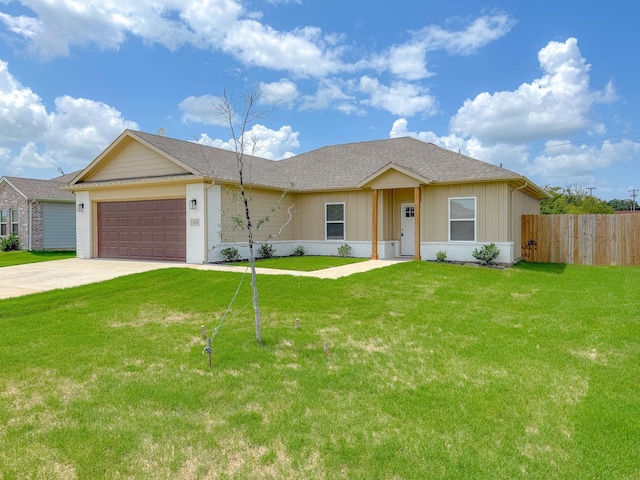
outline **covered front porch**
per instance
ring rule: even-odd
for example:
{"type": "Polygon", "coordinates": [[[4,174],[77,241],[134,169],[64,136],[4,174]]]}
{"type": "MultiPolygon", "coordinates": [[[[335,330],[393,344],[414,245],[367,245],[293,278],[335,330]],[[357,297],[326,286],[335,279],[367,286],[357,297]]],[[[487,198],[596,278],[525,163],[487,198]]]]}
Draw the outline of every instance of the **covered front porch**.
{"type": "Polygon", "coordinates": [[[398,258],[411,258],[415,260],[420,260],[421,230],[421,186],[416,186],[411,189],[381,189],[373,188],[371,192],[372,209],[371,260],[377,260],[381,257],[387,259],[391,257],[398,258]],[[379,251],[380,246],[385,249],[382,256],[379,251]]]}
{"type": "Polygon", "coordinates": [[[390,163],[360,183],[359,187],[371,190],[372,219],[371,226],[371,259],[376,260],[380,258],[411,258],[415,260],[421,260],[421,237],[424,226],[422,202],[422,191],[424,186],[431,183],[430,179],[422,177],[395,164],[390,163]],[[380,251],[381,245],[384,251],[380,251]]]}

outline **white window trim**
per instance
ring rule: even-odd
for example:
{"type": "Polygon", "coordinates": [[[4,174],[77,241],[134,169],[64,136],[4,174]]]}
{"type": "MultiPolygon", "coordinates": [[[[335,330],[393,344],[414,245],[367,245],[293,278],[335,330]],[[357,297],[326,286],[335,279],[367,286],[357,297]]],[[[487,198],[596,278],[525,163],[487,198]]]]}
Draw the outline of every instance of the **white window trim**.
{"type": "Polygon", "coordinates": [[[8,210],[2,209],[2,212],[5,212],[5,220],[4,222],[0,222],[0,229],[2,224],[3,225],[5,226],[5,234],[2,234],[1,229],[0,232],[0,236],[4,237],[9,235],[10,233],[9,229],[11,224],[10,219],[10,214],[11,210],[9,208],[8,210]]]}
{"type": "Polygon", "coordinates": [[[11,209],[10,212],[10,230],[10,234],[13,234],[18,235],[19,229],[19,210],[17,209],[11,209]],[[14,234],[14,224],[16,227],[16,231],[14,234]],[[16,212],[15,219],[14,217],[13,212],[16,212]]]}
{"type": "Polygon", "coordinates": [[[346,209],[345,202],[326,202],[324,208],[325,219],[324,224],[325,241],[346,241],[346,209]],[[327,205],[342,205],[343,209],[343,221],[327,221],[327,205]],[[343,239],[327,239],[327,225],[330,223],[334,224],[337,223],[343,223],[343,239]]]}
{"type": "Polygon", "coordinates": [[[473,196],[468,196],[464,197],[448,197],[448,221],[447,225],[448,229],[448,241],[454,243],[464,243],[477,242],[477,216],[478,204],[477,197],[473,196]],[[451,222],[460,221],[469,221],[472,219],[451,219],[451,200],[468,200],[473,198],[474,202],[474,215],[473,219],[474,225],[474,240],[451,240],[451,222]]]}

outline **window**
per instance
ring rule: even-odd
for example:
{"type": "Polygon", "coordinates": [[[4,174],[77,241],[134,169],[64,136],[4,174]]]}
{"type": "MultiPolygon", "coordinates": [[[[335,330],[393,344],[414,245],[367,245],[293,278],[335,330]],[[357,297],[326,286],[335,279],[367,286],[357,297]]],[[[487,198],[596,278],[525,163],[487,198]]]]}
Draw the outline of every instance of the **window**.
{"type": "Polygon", "coordinates": [[[405,207],[405,217],[408,218],[414,218],[415,216],[415,208],[412,206],[409,206],[405,207]]]}
{"type": "Polygon", "coordinates": [[[18,225],[19,227],[18,218],[18,210],[16,209],[12,209],[11,212],[11,233],[15,235],[18,235],[18,225]]]}
{"type": "Polygon", "coordinates": [[[468,198],[449,198],[449,218],[450,228],[449,235],[450,241],[475,241],[476,237],[476,197],[470,197],[468,198]]]}
{"type": "Polygon", "coordinates": [[[332,203],[330,204],[325,204],[325,224],[326,240],[345,240],[345,220],[344,203],[332,203]]]}
{"type": "Polygon", "coordinates": [[[5,210],[0,210],[0,236],[7,236],[7,211],[5,210]]]}

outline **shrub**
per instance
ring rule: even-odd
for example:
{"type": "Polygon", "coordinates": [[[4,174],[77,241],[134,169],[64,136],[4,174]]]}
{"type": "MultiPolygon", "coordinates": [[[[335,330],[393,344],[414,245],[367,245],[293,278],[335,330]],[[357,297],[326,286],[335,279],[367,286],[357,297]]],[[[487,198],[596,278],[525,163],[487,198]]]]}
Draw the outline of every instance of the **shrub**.
{"type": "Polygon", "coordinates": [[[500,251],[493,242],[492,244],[485,245],[479,250],[476,248],[472,254],[473,257],[479,260],[481,264],[487,265],[492,264],[499,254],[500,251]]]}
{"type": "Polygon", "coordinates": [[[272,245],[266,243],[262,243],[258,249],[258,253],[261,258],[266,259],[273,257],[275,253],[275,250],[272,245]]]}
{"type": "Polygon", "coordinates": [[[304,247],[300,245],[297,245],[293,252],[293,256],[304,256],[305,252],[304,247]]]}
{"type": "Polygon", "coordinates": [[[447,256],[446,251],[440,250],[437,252],[436,253],[436,260],[439,264],[440,263],[444,262],[447,256]]]}
{"type": "Polygon", "coordinates": [[[5,251],[9,251],[18,250],[20,246],[19,238],[15,234],[11,234],[3,239],[0,243],[0,250],[5,251]]]}
{"type": "Polygon", "coordinates": [[[238,249],[233,247],[228,247],[221,250],[221,253],[224,259],[224,261],[229,262],[234,262],[239,260],[239,256],[238,249]]]}
{"type": "Polygon", "coordinates": [[[344,244],[339,247],[338,248],[338,253],[340,257],[348,257],[351,251],[351,247],[347,244],[344,244]]]}

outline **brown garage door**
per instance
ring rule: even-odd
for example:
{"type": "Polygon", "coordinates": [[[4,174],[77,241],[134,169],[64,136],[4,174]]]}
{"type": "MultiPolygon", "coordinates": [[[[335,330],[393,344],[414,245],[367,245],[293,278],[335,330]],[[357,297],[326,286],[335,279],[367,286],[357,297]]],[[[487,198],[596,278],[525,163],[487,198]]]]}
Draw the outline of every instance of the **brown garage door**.
{"type": "Polygon", "coordinates": [[[144,260],[186,261],[186,222],[185,199],[163,199],[161,200],[114,202],[104,202],[98,203],[98,257],[103,258],[114,258],[144,260]]]}

